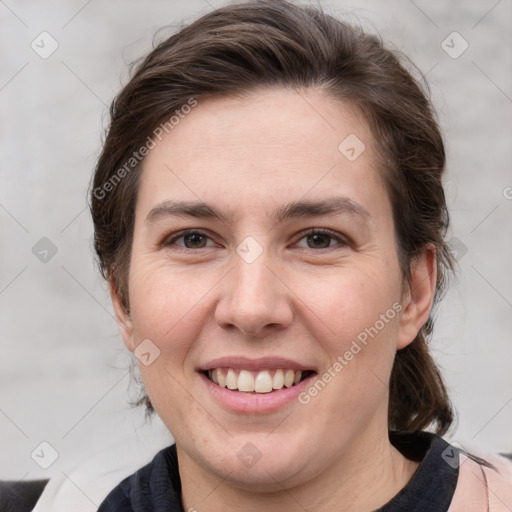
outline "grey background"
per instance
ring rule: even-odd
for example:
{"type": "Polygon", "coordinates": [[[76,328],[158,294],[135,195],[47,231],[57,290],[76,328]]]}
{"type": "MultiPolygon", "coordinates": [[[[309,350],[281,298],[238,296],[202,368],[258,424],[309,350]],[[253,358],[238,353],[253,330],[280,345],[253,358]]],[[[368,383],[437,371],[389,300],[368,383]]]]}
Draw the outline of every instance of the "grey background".
{"type": "MultiPolygon", "coordinates": [[[[114,322],[106,289],[94,266],[91,245],[92,225],[86,206],[86,192],[107,120],[107,106],[128,76],[128,63],[150,50],[153,35],[162,25],[178,26],[224,4],[221,0],[160,1],[142,2],[114,0],[28,2],[20,0],[0,0],[0,177],[0,327],[1,331],[0,386],[0,478],[23,479],[52,476],[80,462],[84,456],[124,439],[128,442],[147,431],[163,445],[170,440],[158,419],[145,426],[142,411],[130,410],[126,399],[135,392],[127,373],[129,359],[114,322]],[[60,455],[49,469],[41,469],[30,456],[43,440],[51,444],[60,455]],[[60,46],[45,60],[30,47],[43,30],[49,32],[60,46]],[[46,263],[39,260],[32,249],[45,236],[58,250],[46,263]]],[[[442,368],[460,418],[452,437],[466,447],[512,452],[512,241],[511,218],[512,154],[512,0],[430,1],[395,0],[391,1],[321,2],[333,14],[353,13],[378,30],[385,40],[408,55],[428,77],[448,148],[447,195],[452,218],[452,233],[458,240],[460,271],[439,311],[433,350],[442,368]],[[451,58],[441,44],[455,30],[470,46],[459,58],[451,58]]],[[[451,37],[445,43],[459,50],[463,40],[451,37]]]]}

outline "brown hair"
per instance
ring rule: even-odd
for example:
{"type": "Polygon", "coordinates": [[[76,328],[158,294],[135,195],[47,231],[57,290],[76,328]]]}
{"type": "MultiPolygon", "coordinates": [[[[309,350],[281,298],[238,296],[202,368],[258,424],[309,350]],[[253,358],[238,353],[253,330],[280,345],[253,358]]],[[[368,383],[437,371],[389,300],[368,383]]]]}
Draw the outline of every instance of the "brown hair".
{"type": "MultiPolygon", "coordinates": [[[[453,259],[445,240],[449,220],[442,183],[445,160],[444,145],[428,94],[400,61],[396,53],[385,48],[380,39],[358,27],[336,19],[317,8],[295,5],[284,0],[273,1],[257,0],[218,9],[207,14],[162,42],[138,64],[132,78],[113,101],[110,109],[111,121],[96,168],[90,195],[90,204],[94,225],[94,243],[102,275],[114,284],[125,309],[129,313],[128,280],[136,198],[141,167],[140,148],[155,139],[155,128],[179,113],[185,104],[217,96],[239,95],[268,87],[317,88],[336,98],[358,106],[368,122],[379,148],[387,191],[391,200],[397,239],[397,252],[404,279],[409,283],[411,261],[430,243],[435,246],[437,257],[437,280],[435,303],[441,298],[449,271],[453,270],[453,259]]],[[[390,380],[389,431],[415,431],[430,427],[440,434],[446,433],[454,418],[444,383],[426,345],[433,328],[433,312],[412,343],[397,352],[390,380]]],[[[145,394],[142,401],[152,410],[150,400],[145,394]]]]}

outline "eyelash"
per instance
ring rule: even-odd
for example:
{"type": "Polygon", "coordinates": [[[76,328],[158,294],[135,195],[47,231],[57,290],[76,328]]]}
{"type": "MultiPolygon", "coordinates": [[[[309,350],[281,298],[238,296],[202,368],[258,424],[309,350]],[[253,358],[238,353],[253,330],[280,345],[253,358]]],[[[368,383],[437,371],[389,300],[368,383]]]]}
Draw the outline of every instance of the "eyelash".
{"type": "MultiPolygon", "coordinates": [[[[346,246],[350,245],[347,239],[346,239],[336,232],[326,228],[312,228],[300,234],[299,241],[309,236],[320,235],[325,235],[337,241],[342,246],[346,246]]],[[[161,245],[164,247],[172,246],[178,240],[185,237],[187,235],[193,235],[195,234],[206,237],[211,240],[210,236],[204,232],[196,229],[189,229],[187,230],[183,230],[165,239],[164,240],[161,245]]],[[[196,251],[200,249],[207,249],[210,247],[202,247],[194,249],[181,246],[175,246],[186,251],[196,251]]],[[[331,249],[336,246],[328,246],[328,247],[317,249],[316,252],[319,250],[326,250],[331,249]]]]}

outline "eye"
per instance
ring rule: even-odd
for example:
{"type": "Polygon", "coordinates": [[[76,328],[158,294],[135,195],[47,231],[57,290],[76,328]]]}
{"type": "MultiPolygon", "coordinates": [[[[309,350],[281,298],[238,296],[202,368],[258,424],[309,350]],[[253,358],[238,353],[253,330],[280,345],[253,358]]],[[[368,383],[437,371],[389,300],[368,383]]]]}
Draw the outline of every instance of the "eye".
{"type": "Polygon", "coordinates": [[[199,249],[207,247],[211,247],[212,245],[207,245],[207,240],[212,240],[206,234],[200,231],[196,230],[185,230],[175,234],[168,238],[163,241],[162,245],[165,246],[175,245],[179,247],[183,247],[187,249],[199,249]],[[176,243],[179,239],[183,241],[180,244],[176,243]]]}
{"type": "Polygon", "coordinates": [[[325,228],[315,228],[317,229],[312,229],[305,233],[304,233],[300,240],[306,239],[306,248],[319,249],[325,249],[331,247],[336,244],[330,244],[334,239],[340,245],[345,246],[349,243],[340,235],[335,232],[325,228]]]}

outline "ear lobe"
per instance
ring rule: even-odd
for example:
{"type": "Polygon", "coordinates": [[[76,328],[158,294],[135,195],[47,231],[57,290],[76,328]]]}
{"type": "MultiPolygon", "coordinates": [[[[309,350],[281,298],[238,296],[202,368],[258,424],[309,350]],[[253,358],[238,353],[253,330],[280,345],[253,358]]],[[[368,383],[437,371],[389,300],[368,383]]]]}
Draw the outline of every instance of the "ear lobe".
{"type": "Polygon", "coordinates": [[[116,287],[112,278],[109,278],[109,284],[110,294],[116,319],[120,333],[127,348],[132,352],[135,348],[132,322],[130,314],[124,309],[116,287]]]}
{"type": "Polygon", "coordinates": [[[405,288],[402,300],[403,311],[401,316],[397,344],[397,350],[404,348],[414,340],[422,327],[428,319],[433,303],[435,294],[437,277],[437,267],[435,246],[429,243],[425,248],[422,253],[415,258],[411,263],[411,284],[405,288]]]}

